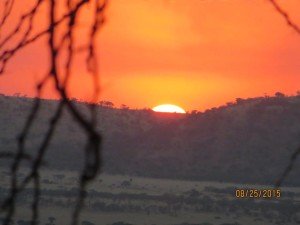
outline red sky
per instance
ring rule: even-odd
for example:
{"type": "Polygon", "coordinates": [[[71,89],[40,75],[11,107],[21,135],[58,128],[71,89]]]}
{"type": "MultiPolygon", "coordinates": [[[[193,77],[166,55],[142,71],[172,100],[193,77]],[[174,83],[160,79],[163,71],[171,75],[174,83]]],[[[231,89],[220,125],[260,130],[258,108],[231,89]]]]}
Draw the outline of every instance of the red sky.
{"type": "MultiPolygon", "coordinates": [[[[98,47],[101,75],[101,99],[113,101],[116,105],[125,104],[133,108],[140,108],[151,107],[164,103],[176,104],[187,110],[197,109],[202,110],[221,105],[238,97],[247,98],[266,94],[273,95],[277,90],[291,95],[300,89],[300,35],[287,26],[284,20],[267,0],[129,0],[111,0],[106,12],[106,22],[99,35],[98,47]]],[[[11,94],[18,92],[31,96],[35,95],[35,83],[47,70],[47,54],[44,39],[20,52],[9,64],[6,73],[0,77],[0,93],[11,94]]],[[[89,99],[92,93],[91,78],[84,69],[84,63],[79,62],[74,72],[70,90],[72,96],[82,99],[89,99]]],[[[293,20],[300,24],[300,0],[282,0],[278,1],[289,13],[293,20]]],[[[25,1],[20,1],[15,9],[15,13],[26,11],[25,1]]],[[[83,14],[85,19],[80,22],[79,33],[83,32],[88,18],[88,11],[83,14]]],[[[50,89],[44,93],[44,97],[52,98],[56,95],[50,89]]],[[[12,18],[9,22],[9,27],[13,27],[17,18],[12,18]]],[[[45,20],[41,19],[35,23],[42,27],[45,20]]]]}

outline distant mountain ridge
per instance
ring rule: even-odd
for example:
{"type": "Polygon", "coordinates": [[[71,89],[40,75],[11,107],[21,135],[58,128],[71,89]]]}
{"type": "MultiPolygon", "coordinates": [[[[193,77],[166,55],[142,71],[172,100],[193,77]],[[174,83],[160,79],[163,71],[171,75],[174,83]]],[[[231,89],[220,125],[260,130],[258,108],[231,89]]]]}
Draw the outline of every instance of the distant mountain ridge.
{"type": "MultiPolygon", "coordinates": [[[[117,109],[107,105],[98,106],[99,128],[102,132],[104,138],[103,147],[103,171],[113,174],[126,174],[142,176],[178,179],[203,180],[246,183],[272,184],[279,178],[296,148],[300,146],[300,96],[287,97],[280,93],[273,97],[264,97],[248,99],[237,99],[234,103],[202,112],[193,111],[185,115],[177,116],[165,114],[162,116],[149,110],[132,110],[125,107],[117,109]]],[[[80,169],[82,161],[83,148],[85,141],[84,133],[78,128],[69,114],[65,111],[47,154],[46,166],[58,169],[80,169]]],[[[21,97],[10,97],[2,95],[0,99],[0,150],[7,150],[14,151],[16,147],[16,135],[20,132],[31,107],[33,99],[21,97]]],[[[36,144],[40,143],[42,137],[47,128],[52,111],[57,106],[57,102],[53,100],[42,100],[43,108],[30,135],[30,140],[26,146],[29,152],[34,152],[36,144]]],[[[286,182],[289,185],[299,185],[300,159],[298,159],[294,168],[286,182]]],[[[85,103],[76,102],[76,106],[88,116],[88,111],[85,103]]],[[[8,162],[1,159],[0,165],[5,166],[8,162]]]]}

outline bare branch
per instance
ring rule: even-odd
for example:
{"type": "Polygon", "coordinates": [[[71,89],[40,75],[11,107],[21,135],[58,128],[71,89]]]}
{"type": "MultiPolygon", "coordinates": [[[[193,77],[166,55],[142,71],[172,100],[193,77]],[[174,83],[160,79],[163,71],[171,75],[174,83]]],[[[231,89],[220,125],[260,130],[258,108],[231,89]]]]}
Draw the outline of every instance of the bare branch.
{"type": "Polygon", "coordinates": [[[50,67],[43,79],[37,86],[37,97],[34,103],[32,110],[18,139],[18,148],[16,154],[3,154],[3,157],[9,157],[14,159],[11,168],[11,186],[9,195],[2,205],[1,209],[7,212],[4,224],[7,225],[14,215],[16,204],[16,198],[19,193],[23,191],[31,181],[34,185],[34,192],[32,206],[32,225],[37,224],[39,214],[38,210],[40,191],[40,178],[39,171],[46,152],[53,136],[57,125],[62,115],[63,109],[66,108],[87,135],[87,141],[85,150],[85,161],[84,168],[81,175],[79,187],[80,190],[73,216],[72,224],[77,225],[78,221],[84,202],[87,184],[95,178],[98,173],[101,166],[100,154],[101,138],[99,133],[96,129],[96,119],[94,106],[90,106],[91,114],[91,119],[87,119],[83,114],[79,112],[70,100],[66,89],[68,85],[75,53],[74,48],[75,43],[74,36],[77,18],[82,8],[89,3],[94,2],[95,7],[94,12],[95,19],[91,27],[91,31],[88,45],[82,50],[87,52],[88,56],[86,63],[88,71],[94,76],[94,97],[97,98],[99,90],[97,62],[95,50],[95,40],[99,27],[104,23],[103,14],[106,4],[106,0],[81,0],[75,4],[70,0],[66,0],[67,12],[57,20],[56,17],[57,8],[56,4],[57,0],[49,0],[49,24],[47,28],[30,37],[32,31],[34,26],[33,22],[39,8],[46,0],[37,0],[32,9],[21,17],[19,22],[13,31],[0,42],[0,74],[4,73],[7,63],[14,55],[25,47],[44,36],[48,36],[48,42],[47,46],[50,54],[50,67]],[[55,84],[55,88],[61,99],[57,108],[50,122],[49,127],[46,133],[34,159],[31,162],[31,169],[18,186],[17,177],[22,159],[26,158],[25,147],[25,143],[28,138],[29,131],[32,127],[42,106],[40,99],[41,93],[46,84],[53,79],[55,84]],[[66,62],[64,68],[64,80],[60,80],[62,74],[59,74],[58,65],[60,59],[60,51],[67,51],[66,62]],[[58,35],[57,27],[65,21],[69,23],[58,44],[55,41],[58,35]],[[17,35],[21,35],[21,40],[12,47],[4,48],[17,35]],[[23,35],[20,33],[23,28],[26,21],[30,22],[23,35]]]}
{"type": "Polygon", "coordinates": [[[0,29],[2,29],[2,28],[7,20],[7,19],[9,16],[12,10],[14,4],[14,0],[6,0],[4,5],[4,9],[3,16],[0,22],[0,29]]]}
{"type": "Polygon", "coordinates": [[[286,167],[282,175],[281,176],[277,181],[275,185],[276,187],[280,187],[284,181],[288,176],[289,174],[292,170],[295,164],[296,160],[300,153],[300,146],[292,155],[289,162],[288,166],[286,167]]]}
{"type": "Polygon", "coordinates": [[[286,11],[281,8],[279,4],[278,4],[276,0],[269,0],[279,14],[284,18],[287,23],[287,25],[291,27],[293,29],[299,34],[300,34],[300,27],[295,23],[294,23],[286,11]]]}
{"type": "MultiPolygon", "coordinates": [[[[290,27],[299,34],[300,34],[300,27],[294,22],[292,20],[287,12],[283,9],[281,7],[277,2],[276,0],[269,0],[279,14],[284,18],[287,23],[288,26],[290,27]]],[[[292,155],[289,163],[285,169],[282,175],[278,180],[275,185],[276,187],[280,187],[291,171],[293,169],[295,161],[300,154],[300,148],[298,148],[292,155]]]]}

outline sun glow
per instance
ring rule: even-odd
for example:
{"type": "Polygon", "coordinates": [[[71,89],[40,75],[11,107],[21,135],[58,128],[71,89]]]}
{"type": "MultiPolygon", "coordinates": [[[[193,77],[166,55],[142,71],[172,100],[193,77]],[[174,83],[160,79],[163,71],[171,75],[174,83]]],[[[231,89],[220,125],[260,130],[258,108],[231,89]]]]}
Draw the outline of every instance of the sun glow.
{"type": "Polygon", "coordinates": [[[169,104],[161,104],[163,105],[159,105],[151,109],[156,112],[175,113],[186,113],[186,111],[180,107],[175,105],[169,104]]]}

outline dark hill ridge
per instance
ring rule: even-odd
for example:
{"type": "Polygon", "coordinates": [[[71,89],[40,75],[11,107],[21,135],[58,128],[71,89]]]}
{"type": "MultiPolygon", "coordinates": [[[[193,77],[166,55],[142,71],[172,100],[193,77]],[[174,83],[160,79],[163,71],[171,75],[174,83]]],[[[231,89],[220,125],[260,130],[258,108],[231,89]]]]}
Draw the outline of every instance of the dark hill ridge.
{"type": "MultiPolygon", "coordinates": [[[[149,110],[143,110],[115,109],[101,106],[97,107],[99,119],[99,128],[102,132],[104,137],[103,151],[104,163],[103,171],[114,174],[127,174],[152,177],[233,182],[259,183],[272,184],[278,178],[289,161],[291,154],[300,144],[300,96],[286,97],[278,95],[274,97],[265,97],[249,99],[237,99],[237,103],[230,103],[226,106],[212,109],[205,112],[193,112],[186,115],[168,116],[162,116],[149,110]]],[[[47,154],[47,166],[51,168],[68,169],[79,169],[82,159],[81,155],[85,140],[84,134],[73,121],[71,117],[65,112],[53,141],[47,154]]],[[[15,136],[19,133],[30,110],[33,100],[28,98],[0,96],[0,150],[16,150],[15,136]]],[[[30,135],[30,140],[27,146],[28,151],[35,152],[34,146],[40,142],[48,125],[51,111],[57,106],[57,102],[52,100],[42,100],[43,108],[36,124],[30,135]]],[[[286,183],[290,185],[299,185],[300,160],[298,159],[295,167],[286,183]]],[[[82,103],[76,103],[77,107],[88,115],[86,104],[82,103]]],[[[5,165],[8,161],[1,160],[0,165],[5,165]]]]}

